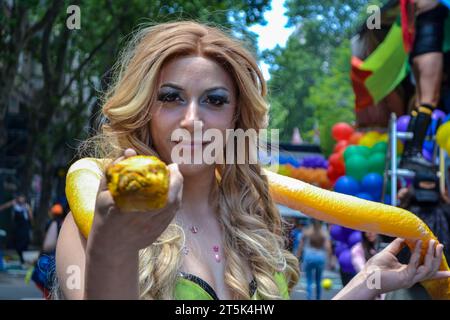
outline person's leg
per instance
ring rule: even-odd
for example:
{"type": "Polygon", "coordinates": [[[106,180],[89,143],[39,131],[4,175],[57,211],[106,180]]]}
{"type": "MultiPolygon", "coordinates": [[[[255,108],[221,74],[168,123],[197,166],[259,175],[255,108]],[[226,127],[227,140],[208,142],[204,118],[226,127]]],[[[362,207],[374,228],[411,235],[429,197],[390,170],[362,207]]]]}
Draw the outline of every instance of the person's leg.
{"type": "Polygon", "coordinates": [[[321,300],[321,296],[322,288],[321,284],[323,271],[325,266],[326,258],[324,255],[323,257],[321,257],[316,266],[316,270],[315,268],[316,274],[316,298],[317,300],[321,300]]]}
{"type": "Polygon", "coordinates": [[[307,299],[310,300],[311,300],[313,295],[312,291],[313,279],[313,264],[308,261],[307,256],[305,256],[304,266],[304,270],[306,274],[306,287],[307,299]]]}
{"type": "Polygon", "coordinates": [[[431,52],[419,55],[413,58],[413,70],[417,83],[416,82],[419,105],[426,104],[435,107],[438,105],[440,94],[440,87],[442,82],[444,62],[444,56],[442,52],[431,52]]]}
{"type": "Polygon", "coordinates": [[[18,254],[20,261],[21,265],[25,264],[24,263],[23,250],[21,248],[17,248],[16,251],[18,254]]]}
{"type": "Polygon", "coordinates": [[[425,160],[422,154],[422,147],[431,118],[432,112],[439,102],[443,70],[443,53],[442,53],[444,29],[444,24],[448,11],[445,7],[440,6],[419,15],[416,20],[416,36],[411,57],[414,75],[416,80],[416,90],[418,106],[418,110],[413,111],[411,115],[412,120],[408,129],[414,133],[413,139],[405,147],[404,157],[401,166],[405,168],[417,171],[423,168],[430,168],[431,164],[425,160]]]}

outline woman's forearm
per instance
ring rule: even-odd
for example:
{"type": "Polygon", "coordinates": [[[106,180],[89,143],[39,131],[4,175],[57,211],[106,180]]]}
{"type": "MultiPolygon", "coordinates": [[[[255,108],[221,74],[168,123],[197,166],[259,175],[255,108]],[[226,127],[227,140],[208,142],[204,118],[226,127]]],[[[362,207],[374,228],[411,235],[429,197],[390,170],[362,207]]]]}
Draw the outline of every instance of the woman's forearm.
{"type": "Polygon", "coordinates": [[[368,284],[370,280],[369,281],[368,275],[363,272],[359,272],[332,300],[374,300],[379,293],[377,289],[371,289],[368,284]]]}
{"type": "Polygon", "coordinates": [[[88,243],[86,253],[85,290],[84,299],[116,299],[135,300],[139,299],[138,256],[138,251],[126,251],[116,252],[110,248],[93,243],[88,243]]]}

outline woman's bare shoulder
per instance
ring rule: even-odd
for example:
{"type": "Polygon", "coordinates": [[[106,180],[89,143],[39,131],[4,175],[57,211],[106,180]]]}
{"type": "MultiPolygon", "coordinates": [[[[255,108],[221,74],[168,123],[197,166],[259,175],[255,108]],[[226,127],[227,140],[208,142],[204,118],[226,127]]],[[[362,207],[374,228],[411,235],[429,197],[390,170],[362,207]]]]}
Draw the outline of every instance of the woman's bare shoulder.
{"type": "Polygon", "coordinates": [[[76,224],[70,211],[64,221],[59,234],[56,250],[56,268],[59,287],[66,299],[82,299],[84,290],[84,275],[86,256],[86,240],[80,232],[76,224]],[[67,287],[67,282],[70,282],[71,287],[67,287]]]}

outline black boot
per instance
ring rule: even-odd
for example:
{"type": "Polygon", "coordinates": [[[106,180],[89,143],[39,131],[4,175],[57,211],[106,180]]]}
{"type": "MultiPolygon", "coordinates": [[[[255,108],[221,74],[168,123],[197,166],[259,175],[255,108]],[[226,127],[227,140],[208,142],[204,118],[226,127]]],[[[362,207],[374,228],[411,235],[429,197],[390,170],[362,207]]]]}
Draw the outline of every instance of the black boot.
{"type": "MultiPolygon", "coordinates": [[[[407,158],[411,157],[411,144],[412,140],[406,140],[404,146],[404,150],[403,155],[400,162],[400,167],[403,167],[407,158]]],[[[414,131],[416,119],[418,114],[416,110],[413,110],[410,115],[410,120],[408,124],[407,131],[405,132],[412,132],[414,131]]]]}
{"type": "Polygon", "coordinates": [[[429,125],[431,121],[431,113],[419,112],[415,120],[414,125],[413,134],[413,138],[405,149],[401,165],[399,167],[410,170],[417,172],[417,171],[428,170],[433,168],[433,164],[428,161],[423,157],[422,150],[423,144],[426,134],[429,125]]]}

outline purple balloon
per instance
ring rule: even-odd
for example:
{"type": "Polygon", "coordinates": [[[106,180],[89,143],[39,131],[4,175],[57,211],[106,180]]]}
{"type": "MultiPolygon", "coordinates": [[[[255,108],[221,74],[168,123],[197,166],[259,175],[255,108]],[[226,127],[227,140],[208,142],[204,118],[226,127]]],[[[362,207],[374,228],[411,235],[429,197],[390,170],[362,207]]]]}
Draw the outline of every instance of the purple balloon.
{"type": "Polygon", "coordinates": [[[345,243],[347,239],[347,235],[343,227],[338,225],[332,225],[330,229],[330,234],[332,238],[333,239],[337,241],[343,242],[345,243]]]}
{"type": "Polygon", "coordinates": [[[400,132],[406,132],[407,130],[408,125],[410,120],[410,116],[408,115],[402,115],[404,116],[400,116],[397,120],[397,131],[400,132]]]}
{"type": "Polygon", "coordinates": [[[350,248],[354,245],[362,241],[362,233],[359,231],[353,231],[348,238],[347,243],[350,248]]]}
{"type": "Polygon", "coordinates": [[[339,241],[342,242],[347,243],[348,238],[352,233],[355,230],[338,225],[332,225],[330,229],[330,233],[333,240],[339,241]]]}
{"type": "Polygon", "coordinates": [[[345,250],[349,249],[348,245],[346,243],[338,241],[337,240],[334,249],[334,253],[336,257],[340,257],[338,256],[345,250]]]}
{"type": "Polygon", "coordinates": [[[348,248],[347,250],[342,251],[338,258],[339,264],[342,271],[348,273],[356,273],[356,272],[353,266],[351,256],[351,252],[348,248]]]}
{"type": "Polygon", "coordinates": [[[432,115],[432,119],[435,120],[444,119],[446,116],[445,112],[444,112],[441,110],[437,109],[433,111],[432,115]]]}
{"type": "Polygon", "coordinates": [[[341,231],[345,234],[344,235],[347,243],[349,236],[353,233],[351,232],[356,231],[354,230],[349,228],[343,227],[342,226],[343,231],[341,231]]]}
{"type": "Polygon", "coordinates": [[[324,157],[320,156],[308,156],[303,158],[303,163],[302,165],[307,168],[320,168],[324,167],[324,161],[325,161],[324,157]]]}

